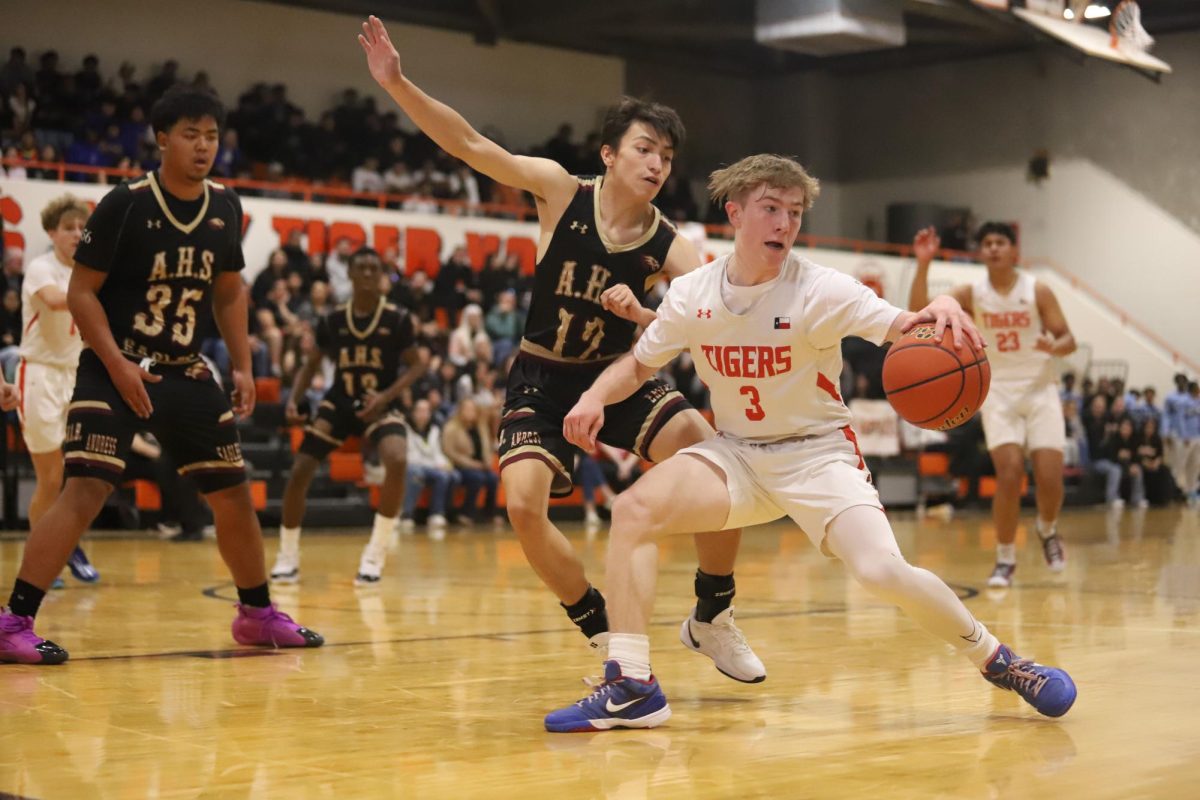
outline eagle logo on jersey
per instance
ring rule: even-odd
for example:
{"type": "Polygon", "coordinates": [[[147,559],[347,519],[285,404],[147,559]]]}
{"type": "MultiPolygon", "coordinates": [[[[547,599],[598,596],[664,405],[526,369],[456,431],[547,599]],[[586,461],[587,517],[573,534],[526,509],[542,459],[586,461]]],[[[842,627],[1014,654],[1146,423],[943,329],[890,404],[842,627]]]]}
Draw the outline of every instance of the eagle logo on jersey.
{"type": "Polygon", "coordinates": [[[643,255],[642,260],[643,264],[648,272],[652,274],[656,273],[662,269],[661,263],[655,258],[649,255],[643,255]]]}
{"type": "Polygon", "coordinates": [[[215,217],[210,219],[208,224],[215,230],[223,230],[225,226],[225,221],[219,217],[215,217]]]}

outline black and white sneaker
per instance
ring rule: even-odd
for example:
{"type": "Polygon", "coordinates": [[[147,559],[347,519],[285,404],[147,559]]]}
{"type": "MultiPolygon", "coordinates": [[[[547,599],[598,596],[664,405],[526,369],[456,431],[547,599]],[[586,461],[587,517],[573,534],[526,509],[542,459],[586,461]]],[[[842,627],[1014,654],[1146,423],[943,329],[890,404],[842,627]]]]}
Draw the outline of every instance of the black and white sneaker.
{"type": "Polygon", "coordinates": [[[1012,577],[1016,568],[1016,564],[1007,564],[997,562],[987,582],[988,588],[1009,588],[1012,584],[1012,577]]]}

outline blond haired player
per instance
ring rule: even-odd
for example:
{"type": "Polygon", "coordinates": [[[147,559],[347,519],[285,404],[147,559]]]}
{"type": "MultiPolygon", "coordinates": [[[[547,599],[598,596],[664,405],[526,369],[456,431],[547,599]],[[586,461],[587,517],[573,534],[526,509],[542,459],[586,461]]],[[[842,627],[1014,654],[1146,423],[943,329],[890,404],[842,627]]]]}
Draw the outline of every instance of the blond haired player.
{"type": "MultiPolygon", "coordinates": [[[[63,485],[63,446],[68,409],[74,389],[82,341],[67,304],[67,292],[77,246],[91,210],[80,200],[68,194],[52,200],[41,212],[41,223],[52,242],[52,249],[31,261],[26,267],[22,290],[23,330],[17,384],[20,394],[18,409],[24,438],[34,467],[36,482],[28,513],[31,528],[56,499],[63,485]]],[[[80,547],[76,547],[68,563],[73,574],[82,581],[93,582],[100,577],[80,547]]]]}
{"type": "MultiPolygon", "coordinates": [[[[1063,498],[1063,452],[1065,445],[1065,426],[1052,357],[1070,355],[1077,346],[1053,291],[1027,272],[1017,270],[1019,255],[1015,230],[1008,224],[988,221],[978,230],[979,252],[988,274],[973,284],[956,285],[951,294],[974,319],[987,345],[992,374],[990,392],[981,410],[984,433],[997,478],[992,507],[997,539],[997,559],[987,585],[994,588],[1009,588],[1016,565],[1016,535],[1026,451],[1032,461],[1036,488],[1037,518],[1036,528],[1049,570],[1060,573],[1065,565],[1065,553],[1056,525],[1063,498]]],[[[910,296],[910,311],[927,303],[927,277],[929,265],[941,243],[932,227],[919,232],[913,242],[917,265],[910,296]]]]}
{"type": "Polygon", "coordinates": [[[1059,717],[1074,701],[1075,687],[1065,672],[1018,659],[976,620],[945,582],[904,560],[858,449],[850,415],[835,388],[842,365],[839,344],[853,334],[877,343],[893,340],[918,322],[935,322],[939,339],[948,324],[956,341],[980,336],[959,304],[950,297],[940,296],[918,314],[897,309],[851,278],[792,253],[804,210],[811,206],[819,186],[798,163],[782,156],[756,155],[713,173],[708,187],[714,202],[722,202],[735,230],[734,252],[673,281],[655,319],[631,352],[609,367],[571,410],[564,423],[565,436],[580,447],[590,445],[603,424],[606,405],[620,401],[685,349],[691,352],[699,375],[710,388],[718,437],[684,449],[650,471],[615,501],[606,574],[611,626],[605,681],[591,696],[546,716],[545,725],[552,732],[603,730],[616,727],[654,727],[670,717],[669,705],[650,669],[648,627],[655,592],[658,538],[708,529],[717,518],[724,528],[745,527],[789,516],[824,554],[840,559],[863,588],[904,610],[920,625],[954,647],[996,685],[1017,691],[1043,714],[1059,717]]]}

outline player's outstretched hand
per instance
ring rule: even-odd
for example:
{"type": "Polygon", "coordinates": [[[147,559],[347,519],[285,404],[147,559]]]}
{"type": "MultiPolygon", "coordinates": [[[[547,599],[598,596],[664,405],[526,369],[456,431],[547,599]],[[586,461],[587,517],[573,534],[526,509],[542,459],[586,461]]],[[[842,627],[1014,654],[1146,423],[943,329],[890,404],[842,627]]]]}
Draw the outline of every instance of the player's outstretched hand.
{"type": "Polygon", "coordinates": [[[1054,346],[1056,339],[1053,335],[1047,332],[1042,332],[1036,341],[1034,346],[1035,350],[1053,354],[1054,350],[1054,346]]]}
{"type": "Polygon", "coordinates": [[[256,402],[256,388],[251,372],[234,369],[231,373],[233,388],[231,398],[234,412],[237,417],[242,418],[249,417],[253,412],[256,402]]]}
{"type": "Polygon", "coordinates": [[[10,411],[14,409],[18,406],[20,399],[20,394],[16,385],[5,383],[0,388],[0,410],[6,411],[10,411]]]}
{"type": "Polygon", "coordinates": [[[124,401],[140,418],[148,419],[154,411],[144,383],[157,383],[163,380],[161,376],[152,374],[142,367],[135,363],[126,359],[120,359],[116,369],[109,374],[113,384],[124,401]]]}
{"type": "Polygon", "coordinates": [[[625,284],[617,284],[605,290],[600,297],[602,307],[622,318],[636,323],[640,323],[640,315],[643,309],[630,287],[625,284]]]}
{"type": "Polygon", "coordinates": [[[591,397],[588,393],[584,393],[576,404],[565,417],[563,428],[565,438],[573,444],[589,452],[596,447],[596,438],[604,423],[604,405],[597,400],[591,397]]]}
{"type": "Polygon", "coordinates": [[[385,27],[378,17],[372,15],[362,25],[363,32],[357,38],[366,54],[369,71],[374,79],[385,88],[401,79],[402,75],[400,56],[397,50],[391,42],[385,27]]]}
{"type": "Polygon", "coordinates": [[[941,241],[934,227],[930,226],[919,231],[914,238],[913,245],[914,255],[919,263],[926,264],[935,257],[941,246],[941,241]]]}
{"type": "Polygon", "coordinates": [[[305,415],[302,415],[299,411],[297,403],[290,398],[285,407],[284,412],[285,420],[288,425],[299,425],[308,422],[309,418],[305,415]]]}
{"type": "Polygon", "coordinates": [[[910,319],[903,329],[904,333],[916,325],[924,323],[935,323],[935,340],[942,342],[947,326],[951,329],[955,348],[961,348],[965,338],[971,342],[974,348],[981,351],[985,346],[983,340],[970,315],[966,313],[958,301],[948,295],[939,295],[923,309],[910,319]]]}
{"type": "Polygon", "coordinates": [[[361,420],[366,421],[373,421],[385,412],[389,403],[382,393],[375,392],[371,392],[363,401],[361,409],[356,412],[356,416],[361,420]]]}

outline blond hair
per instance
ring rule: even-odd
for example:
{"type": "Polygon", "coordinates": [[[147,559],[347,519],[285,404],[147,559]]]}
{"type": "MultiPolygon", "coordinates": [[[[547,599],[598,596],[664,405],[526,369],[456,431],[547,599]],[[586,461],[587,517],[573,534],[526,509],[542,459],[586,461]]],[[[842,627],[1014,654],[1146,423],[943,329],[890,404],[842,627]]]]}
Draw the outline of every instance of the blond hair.
{"type": "Polygon", "coordinates": [[[42,229],[48,233],[57,230],[64,217],[73,214],[81,215],[85,221],[90,215],[90,209],[82,200],[70,194],[66,194],[51,201],[41,212],[42,229]]]}
{"type": "Polygon", "coordinates": [[[742,204],[748,192],[762,185],[780,189],[802,188],[804,196],[804,210],[810,209],[820,192],[819,181],[813,177],[794,159],[774,154],[758,154],[744,158],[729,166],[712,172],[709,178],[708,187],[709,194],[714,203],[721,205],[729,199],[742,204]]]}

